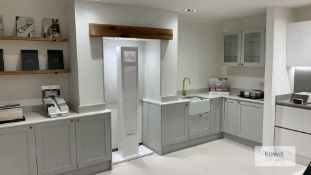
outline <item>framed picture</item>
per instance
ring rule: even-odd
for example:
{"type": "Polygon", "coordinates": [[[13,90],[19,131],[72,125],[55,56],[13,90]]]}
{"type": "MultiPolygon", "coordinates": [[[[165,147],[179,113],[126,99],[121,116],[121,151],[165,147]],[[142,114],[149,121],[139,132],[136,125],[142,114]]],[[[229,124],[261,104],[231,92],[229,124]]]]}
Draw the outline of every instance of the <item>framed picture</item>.
{"type": "Polygon", "coordinates": [[[16,26],[17,36],[30,37],[34,37],[35,33],[34,23],[34,19],[30,17],[23,17],[17,16],[16,19],[16,26]]]}
{"type": "Polygon", "coordinates": [[[0,15],[0,35],[3,35],[4,33],[4,26],[3,17],[4,16],[0,15]]]}
{"type": "Polygon", "coordinates": [[[60,28],[59,21],[58,19],[48,18],[43,18],[42,24],[43,24],[44,37],[47,38],[55,38],[60,37],[60,28]]]}
{"type": "Polygon", "coordinates": [[[38,54],[38,50],[21,50],[21,54],[22,70],[24,71],[28,71],[39,70],[39,65],[38,54]]]}

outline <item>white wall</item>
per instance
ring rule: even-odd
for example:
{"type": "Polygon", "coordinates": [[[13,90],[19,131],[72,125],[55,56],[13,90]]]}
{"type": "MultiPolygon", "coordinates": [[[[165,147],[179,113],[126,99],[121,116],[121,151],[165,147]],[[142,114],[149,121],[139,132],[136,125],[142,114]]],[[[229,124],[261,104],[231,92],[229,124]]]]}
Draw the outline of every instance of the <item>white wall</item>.
{"type": "MultiPolygon", "coordinates": [[[[61,33],[66,39],[67,35],[67,25],[66,12],[67,6],[66,1],[60,0],[51,1],[45,0],[16,0],[12,1],[0,1],[0,13],[3,17],[5,28],[4,35],[16,35],[16,30],[15,17],[20,16],[33,17],[35,24],[35,36],[43,36],[42,23],[42,17],[48,17],[59,18],[61,33]]],[[[36,105],[41,104],[41,91],[40,86],[54,84],[61,85],[63,97],[68,98],[68,75],[29,75],[25,76],[0,76],[0,99],[1,103],[14,102],[20,103],[23,105],[36,105]]],[[[47,49],[60,49],[64,51],[64,55],[65,67],[69,67],[69,63],[67,53],[67,43],[53,43],[37,42],[15,41],[0,41],[0,46],[4,51],[5,70],[21,70],[20,49],[34,49],[39,51],[39,55],[40,69],[47,69],[47,49]]]]}
{"type": "Polygon", "coordinates": [[[168,42],[162,42],[161,45],[162,49],[161,68],[161,95],[166,96],[175,95],[177,87],[177,49],[178,19],[176,14],[152,9],[127,6],[123,6],[92,2],[88,2],[77,0],[76,3],[76,9],[75,13],[76,17],[76,33],[77,51],[79,88],[80,102],[80,106],[104,103],[104,90],[102,60],[102,47],[97,46],[101,40],[99,39],[90,38],[89,33],[89,23],[117,24],[122,25],[141,26],[173,29],[174,39],[168,42]]]}
{"type": "Polygon", "coordinates": [[[179,17],[178,52],[178,89],[181,90],[182,88],[182,81],[184,77],[189,77],[191,80],[191,84],[186,87],[188,89],[197,89],[208,88],[208,79],[214,77],[219,77],[221,74],[221,69],[222,59],[220,56],[220,44],[222,33],[221,34],[222,26],[222,21],[207,21],[199,20],[187,17],[179,17]]]}
{"type": "Polygon", "coordinates": [[[293,91],[291,82],[293,77],[293,69],[286,69],[286,40],[287,24],[295,21],[295,15],[293,10],[287,8],[277,7],[269,7],[267,10],[267,16],[266,39],[266,53],[265,76],[265,88],[264,111],[263,136],[263,145],[273,145],[274,136],[275,114],[275,96],[278,95],[290,93],[293,91]]]}
{"type": "MultiPolygon", "coordinates": [[[[230,81],[231,85],[231,88],[248,89],[256,89],[263,90],[263,86],[259,85],[262,82],[264,82],[264,76],[265,68],[255,67],[230,67],[222,66],[222,76],[224,77],[228,77],[230,81]]],[[[223,21],[223,25],[222,32],[237,32],[241,31],[245,29],[264,29],[266,26],[266,15],[264,14],[260,14],[256,15],[250,16],[240,18],[230,19],[223,21]]],[[[223,50],[222,52],[223,46],[221,49],[221,56],[223,59],[223,50]]],[[[222,42],[222,46],[223,44],[223,40],[221,40],[222,42]]]]}

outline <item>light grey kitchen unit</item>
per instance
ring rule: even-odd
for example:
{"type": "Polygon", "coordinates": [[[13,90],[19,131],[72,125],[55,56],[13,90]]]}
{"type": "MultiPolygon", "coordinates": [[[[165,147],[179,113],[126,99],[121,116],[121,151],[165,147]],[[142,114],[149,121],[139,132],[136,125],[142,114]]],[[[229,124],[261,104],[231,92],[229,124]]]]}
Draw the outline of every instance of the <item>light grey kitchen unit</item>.
{"type": "MultiPolygon", "coordinates": [[[[156,153],[161,155],[165,154],[182,149],[200,144],[221,138],[221,131],[220,127],[221,119],[221,107],[214,105],[215,107],[210,111],[206,113],[199,114],[193,115],[189,115],[189,101],[184,101],[172,103],[160,103],[147,101],[143,101],[143,144],[148,147],[155,151],[156,153]],[[213,127],[213,133],[211,128],[212,123],[218,126],[213,127]],[[213,117],[212,113],[216,114],[216,119],[212,119],[213,117]]],[[[221,101],[216,101],[215,101],[217,105],[221,101]]]]}
{"type": "Polygon", "coordinates": [[[263,119],[263,105],[259,103],[249,102],[241,100],[231,99],[225,99],[224,102],[223,130],[225,137],[227,136],[245,143],[251,146],[261,145],[262,141],[263,119]]]}
{"type": "Polygon", "coordinates": [[[80,175],[96,173],[106,170],[111,169],[111,125],[110,112],[104,112],[104,113],[80,114],[71,115],[67,117],[50,119],[36,113],[27,114],[25,122],[0,125],[0,163],[0,174],[21,175],[71,175],[75,174],[80,175]]]}

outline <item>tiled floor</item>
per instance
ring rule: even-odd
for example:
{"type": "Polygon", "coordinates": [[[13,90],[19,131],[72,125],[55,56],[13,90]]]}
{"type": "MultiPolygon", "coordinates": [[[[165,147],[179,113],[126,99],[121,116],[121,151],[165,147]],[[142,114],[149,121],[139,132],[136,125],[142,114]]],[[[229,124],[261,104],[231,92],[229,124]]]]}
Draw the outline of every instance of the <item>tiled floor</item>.
{"type": "Polygon", "coordinates": [[[163,156],[159,156],[155,154],[149,156],[123,163],[113,166],[113,170],[98,175],[283,175],[302,174],[297,172],[302,170],[305,167],[297,164],[296,167],[280,168],[268,168],[266,167],[262,168],[254,166],[254,153],[252,149],[248,147],[239,144],[227,139],[223,139],[186,149],[163,156]]]}

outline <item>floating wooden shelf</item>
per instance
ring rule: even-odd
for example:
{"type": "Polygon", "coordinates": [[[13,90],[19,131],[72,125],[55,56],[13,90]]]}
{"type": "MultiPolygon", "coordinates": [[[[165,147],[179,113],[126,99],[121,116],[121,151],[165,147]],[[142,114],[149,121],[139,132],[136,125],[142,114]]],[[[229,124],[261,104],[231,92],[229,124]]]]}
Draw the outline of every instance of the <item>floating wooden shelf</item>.
{"type": "Polygon", "coordinates": [[[0,40],[13,40],[28,41],[34,41],[49,42],[66,42],[67,40],[68,39],[62,38],[50,38],[34,37],[28,37],[12,36],[0,36],[0,40]]]}
{"type": "Polygon", "coordinates": [[[7,75],[22,75],[37,74],[55,74],[68,73],[71,71],[68,69],[62,69],[60,70],[43,70],[27,71],[8,71],[0,72],[0,76],[7,75]]]}

